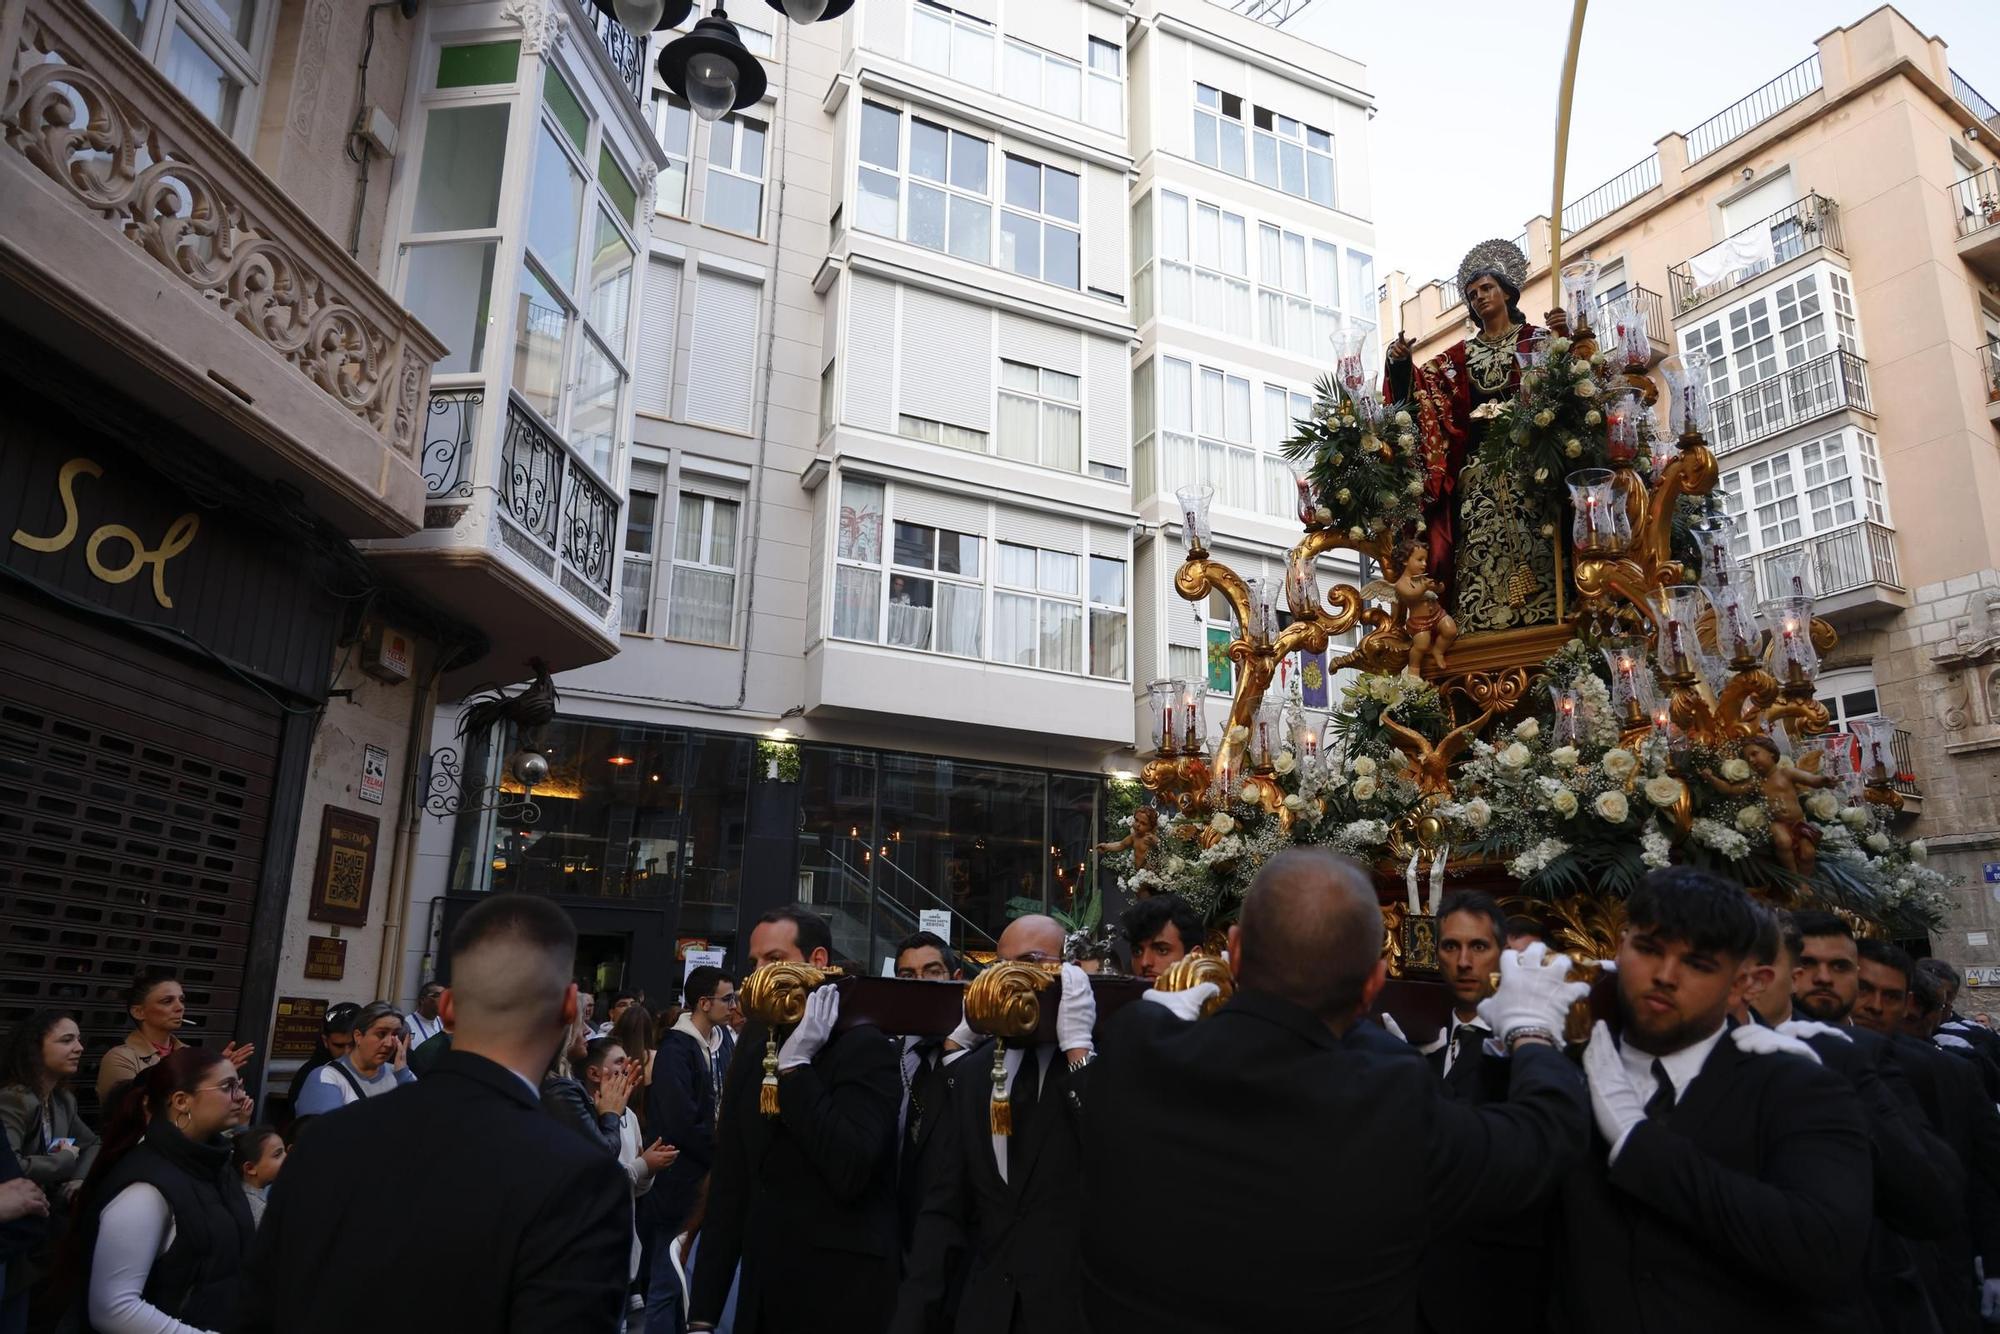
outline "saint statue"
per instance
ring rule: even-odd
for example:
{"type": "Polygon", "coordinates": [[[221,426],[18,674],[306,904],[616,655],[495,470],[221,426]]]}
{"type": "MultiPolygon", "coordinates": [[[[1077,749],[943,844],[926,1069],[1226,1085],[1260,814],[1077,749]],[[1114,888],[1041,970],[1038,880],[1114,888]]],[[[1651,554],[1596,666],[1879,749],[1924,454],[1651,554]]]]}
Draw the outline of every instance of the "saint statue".
{"type": "Polygon", "coordinates": [[[1418,429],[1426,467],[1423,511],[1431,575],[1451,590],[1457,587],[1455,560],[1459,527],[1459,476],[1477,445],[1483,423],[1474,414],[1486,404],[1509,399],[1519,391],[1520,354],[1549,333],[1567,337],[1568,327],[1563,310],[1549,311],[1547,329],[1528,323],[1518,304],[1528,262],[1516,246],[1496,238],[1475,246],[1464,258],[1456,275],[1468,317],[1478,330],[1472,338],[1455,343],[1419,367],[1411,363],[1411,343],[1400,333],[1387,350],[1385,393],[1387,401],[1415,400],[1418,429]]]}

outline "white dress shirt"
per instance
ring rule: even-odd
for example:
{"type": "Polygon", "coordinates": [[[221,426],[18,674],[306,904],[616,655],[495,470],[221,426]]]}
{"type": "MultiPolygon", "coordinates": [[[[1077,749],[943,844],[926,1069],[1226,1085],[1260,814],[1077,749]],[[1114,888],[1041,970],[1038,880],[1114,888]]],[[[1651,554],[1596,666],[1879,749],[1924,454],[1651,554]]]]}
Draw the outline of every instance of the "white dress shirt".
{"type": "MultiPolygon", "coordinates": [[[[1672,1086],[1675,1105],[1685,1098],[1687,1089],[1700,1072],[1713,1049],[1721,1040],[1728,1027],[1727,1020],[1712,1033],[1698,1041],[1669,1054],[1657,1056],[1621,1042],[1619,1046],[1620,1058],[1634,1089],[1638,1091],[1642,1102],[1650,1102],[1659,1087],[1652,1068],[1657,1059],[1672,1086]]],[[[1632,1133],[1629,1127],[1611,1149],[1608,1160],[1614,1162],[1632,1133]]]]}

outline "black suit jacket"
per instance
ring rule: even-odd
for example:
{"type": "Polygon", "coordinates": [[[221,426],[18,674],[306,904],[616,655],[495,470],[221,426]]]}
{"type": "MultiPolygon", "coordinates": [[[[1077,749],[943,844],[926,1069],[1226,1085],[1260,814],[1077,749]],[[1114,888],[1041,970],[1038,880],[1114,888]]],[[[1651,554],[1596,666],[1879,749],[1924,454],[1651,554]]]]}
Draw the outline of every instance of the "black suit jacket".
{"type": "Polygon", "coordinates": [[[1200,1227],[1185,1256],[1164,1245],[1144,1221],[1120,1210],[1094,1209],[1085,1217],[1082,1250],[1085,1312],[1097,1334],[1236,1334],[1244,1330],[1403,1331],[1415,1326],[1420,1255],[1430,1235],[1552,1189],[1582,1149],[1591,1116],[1580,1075],[1556,1050],[1527,1046],[1510,1062],[1510,1102],[1481,1109],[1449,1102],[1420,1058],[1389,1049],[1387,1033],[1343,1041],[1313,1015],[1274,997],[1239,991],[1217,1015],[1190,1024],[1147,1002],[1129,1005],[1111,1019],[1091,1079],[1084,1124],[1083,1200],[1116,1201],[1147,1176],[1223,1183],[1231,1221],[1200,1227]]]}
{"type": "Polygon", "coordinates": [[[485,1058],[455,1048],[422,1080],[317,1120],[293,1153],[260,1226],[246,1269],[236,1331],[335,1334],[479,1330],[482,1334],[611,1331],[621,1328],[630,1268],[630,1179],[616,1157],[542,1112],[534,1091],[514,1073],[485,1058]],[[359,1257],[426,1256],[422,1268],[384,1262],[358,1277],[359,1257]]]}
{"type": "Polygon", "coordinates": [[[2000,1256],[2000,1116],[1986,1099],[1976,1074],[1967,1063],[1929,1044],[1899,1033],[1890,1043],[1891,1059],[1907,1078],[1932,1128],[1949,1147],[1965,1171],[1965,1188],[1938,1211],[1950,1220],[1935,1244],[1935,1256],[1925,1268],[1934,1306],[1945,1330],[1968,1334],[1979,1326],[1977,1289],[1973,1275],[1973,1257],[1981,1255],[2000,1256]]]}
{"type": "Polygon", "coordinates": [[[923,1208],[924,1184],[937,1133],[953,1091],[968,1073],[976,1077],[985,1077],[990,1069],[990,1039],[983,1038],[947,1064],[943,1059],[926,1069],[921,1069],[911,1078],[911,1093],[905,1097],[902,1115],[903,1126],[898,1151],[897,1188],[900,1250],[907,1255],[911,1247],[917,1219],[923,1208]]]}
{"type": "Polygon", "coordinates": [[[767,1118],[758,1111],[766,1030],[754,1023],[744,1030],[745,1059],[732,1062],[724,1084],[723,1107],[689,1307],[689,1323],[717,1320],[739,1261],[741,1272],[735,1328],[744,1331],[880,1334],[893,1310],[898,1267],[897,1228],[894,1187],[896,1115],[902,1090],[895,1043],[872,1026],[860,1025],[835,1035],[812,1062],[778,1077],[778,1114],[767,1118]]]}
{"type": "Polygon", "coordinates": [[[1591,1153],[1564,1184],[1559,1203],[1563,1236],[1558,1297],[1569,1329],[1651,1334],[1772,1329],[1826,1331],[1868,1329],[1873,1322],[1859,1291],[1872,1211],[1872,1171],[1865,1119],[1858,1099],[1841,1077],[1801,1056],[1746,1054],[1724,1033],[1666,1121],[1644,1120],[1630,1132],[1615,1163],[1606,1164],[1609,1146],[1593,1131],[1591,1153]]]}
{"type": "MultiPolygon", "coordinates": [[[[645,1106],[646,1134],[678,1149],[676,1160],[658,1177],[640,1203],[641,1216],[650,1227],[671,1237],[679,1234],[690,1217],[701,1185],[710,1171],[715,1149],[716,1095],[707,1053],[693,1037],[678,1030],[669,1030],[656,1054],[645,1106]]],[[[731,1062],[736,1039],[725,1030],[717,1061],[726,1072],[731,1062]]]]}
{"type": "Polygon", "coordinates": [[[1079,1299],[1078,1252],[1083,1215],[1081,1115],[1089,1068],[1072,1074],[1061,1051],[1036,1054],[1047,1061],[1036,1111],[1025,1133],[1009,1137],[1007,1176],[1001,1177],[990,1130],[991,1046],[983,1043],[946,1069],[958,1073],[973,1059],[981,1063],[954,1079],[926,1163],[923,1199],[891,1334],[920,1334],[940,1326],[955,1308],[955,1334],[1085,1334],[1079,1299]],[[955,1274],[964,1266],[962,1292],[956,1292],[955,1274]]]}

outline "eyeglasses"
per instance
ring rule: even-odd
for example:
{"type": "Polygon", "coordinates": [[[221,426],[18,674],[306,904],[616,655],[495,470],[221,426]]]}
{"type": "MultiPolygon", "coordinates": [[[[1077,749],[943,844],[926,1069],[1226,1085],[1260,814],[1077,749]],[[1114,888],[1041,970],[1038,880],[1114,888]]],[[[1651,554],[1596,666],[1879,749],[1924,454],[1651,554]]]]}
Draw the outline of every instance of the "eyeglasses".
{"type": "Polygon", "coordinates": [[[726,1007],[736,1007],[739,1003],[738,994],[732,993],[727,995],[717,995],[707,998],[713,1001],[716,1005],[726,1007]]]}
{"type": "Polygon", "coordinates": [[[196,1091],[221,1091],[232,1100],[243,1091],[243,1085],[240,1078],[232,1077],[216,1085],[204,1086],[196,1091]]]}

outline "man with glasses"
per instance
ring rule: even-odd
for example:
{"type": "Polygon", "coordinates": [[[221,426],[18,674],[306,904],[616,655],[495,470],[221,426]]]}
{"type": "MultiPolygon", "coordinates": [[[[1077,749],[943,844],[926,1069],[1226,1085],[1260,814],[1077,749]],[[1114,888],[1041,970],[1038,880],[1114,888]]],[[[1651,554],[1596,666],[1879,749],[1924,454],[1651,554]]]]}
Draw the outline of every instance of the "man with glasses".
{"type": "MultiPolygon", "coordinates": [[[[656,1256],[662,1256],[689,1218],[713,1157],[719,1092],[736,1044],[729,1021],[738,1006],[735,980],[718,967],[703,965],[690,970],[683,988],[684,1009],[658,1049],[647,1094],[646,1123],[649,1134],[678,1150],[678,1155],[640,1199],[641,1225],[652,1229],[656,1256]]],[[[648,1294],[648,1329],[677,1329],[680,1281],[671,1265],[656,1261],[648,1294]]]]}
{"type": "Polygon", "coordinates": [[[412,1050],[444,1031],[444,1024],[439,1012],[439,1004],[444,989],[442,983],[432,980],[424,984],[420,989],[414,1011],[405,1016],[408,1027],[408,1045],[412,1050]]]}

